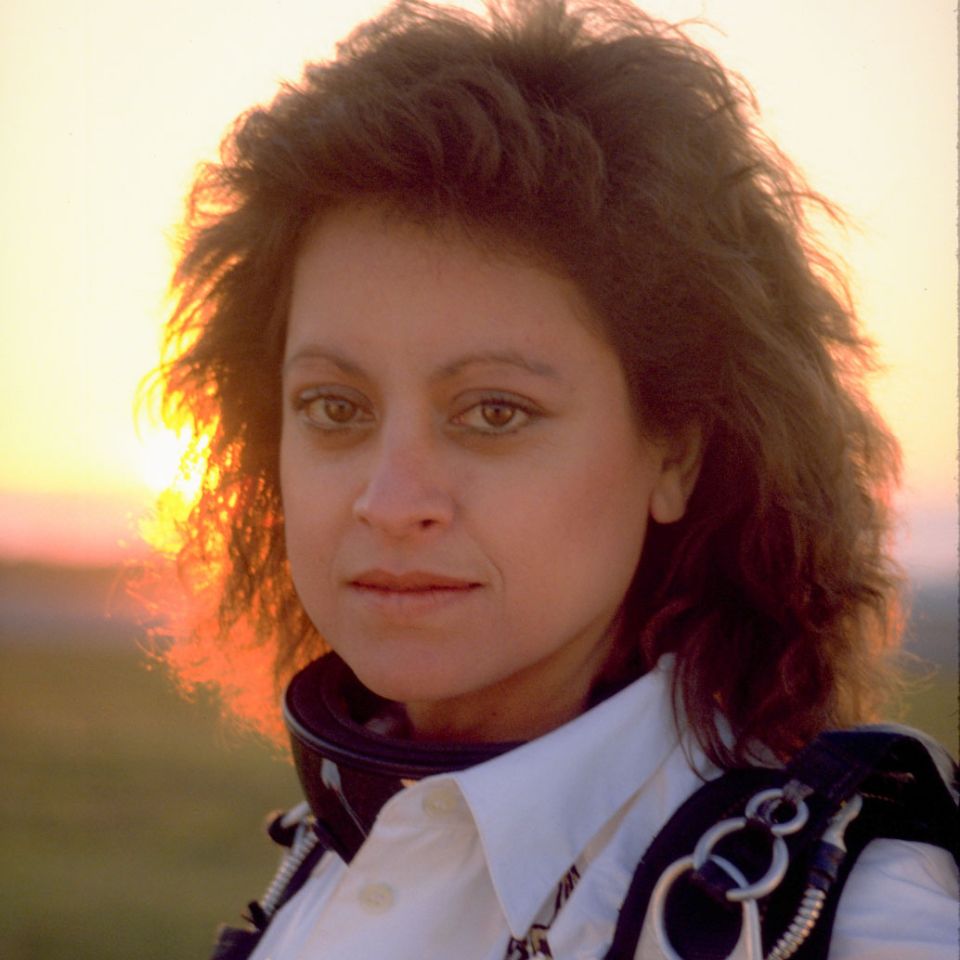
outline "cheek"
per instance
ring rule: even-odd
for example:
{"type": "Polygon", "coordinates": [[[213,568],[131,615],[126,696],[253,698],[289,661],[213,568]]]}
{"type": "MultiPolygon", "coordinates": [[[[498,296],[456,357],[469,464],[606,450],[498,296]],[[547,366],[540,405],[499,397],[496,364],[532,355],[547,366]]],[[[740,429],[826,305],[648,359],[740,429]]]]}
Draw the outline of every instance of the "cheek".
{"type": "Polygon", "coordinates": [[[313,625],[323,636],[327,636],[334,625],[333,620],[336,610],[336,587],[335,576],[336,564],[337,528],[330,515],[330,506],[321,495],[306,497],[295,485],[284,492],[285,548],[292,583],[299,600],[313,625]]]}
{"type": "Polygon", "coordinates": [[[649,512],[651,472],[645,459],[624,453],[624,445],[594,446],[592,455],[574,462],[572,457],[549,473],[550,482],[545,484],[541,473],[523,498],[509,497],[510,510],[500,512],[498,526],[505,541],[509,542],[517,562],[513,572],[536,582],[536,592],[542,597],[578,597],[578,603],[589,604],[593,596],[604,608],[615,600],[617,605],[631,582],[643,547],[649,512]]]}
{"type": "Polygon", "coordinates": [[[321,582],[320,575],[326,559],[321,553],[325,539],[317,511],[307,511],[301,498],[288,489],[284,493],[284,512],[286,552],[292,578],[298,593],[306,606],[310,607],[310,589],[315,590],[317,584],[321,582]]]}
{"type": "Polygon", "coordinates": [[[288,446],[281,444],[280,469],[280,484],[283,509],[286,551],[294,583],[303,597],[303,587],[320,582],[320,576],[329,563],[328,551],[333,541],[331,532],[337,507],[333,494],[338,487],[308,468],[302,456],[288,446]]]}
{"type": "Polygon", "coordinates": [[[297,546],[304,534],[304,526],[308,516],[305,507],[304,481],[296,457],[291,454],[288,443],[282,442],[280,454],[280,487],[284,521],[284,529],[287,546],[288,558],[293,564],[297,546]]]}
{"type": "Polygon", "coordinates": [[[605,483],[602,476],[591,477],[581,488],[575,501],[569,504],[566,523],[561,526],[564,532],[564,542],[560,545],[565,550],[576,573],[588,588],[606,592],[607,588],[625,592],[633,576],[641,554],[647,524],[648,508],[642,487],[626,485],[621,478],[614,475],[605,483]]]}

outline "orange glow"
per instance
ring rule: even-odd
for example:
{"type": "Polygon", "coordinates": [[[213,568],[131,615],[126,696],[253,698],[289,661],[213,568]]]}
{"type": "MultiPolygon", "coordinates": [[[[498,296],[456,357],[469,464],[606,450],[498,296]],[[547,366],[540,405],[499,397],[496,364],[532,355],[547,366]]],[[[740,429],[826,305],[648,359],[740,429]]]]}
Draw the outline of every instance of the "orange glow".
{"type": "MultiPolygon", "coordinates": [[[[0,548],[9,554],[81,561],[125,554],[136,544],[135,520],[172,475],[185,438],[146,428],[139,443],[130,410],[139,379],[158,362],[164,295],[171,267],[170,239],[197,161],[214,154],[220,134],[237,114],[272,95],[281,78],[296,79],[305,60],[329,56],[337,39],[384,4],[379,0],[327,4],[297,0],[251,0],[241,6],[222,0],[155,6],[108,0],[84,4],[46,0],[38,4],[6,4],[0,18],[9,41],[0,60],[0,101],[8,143],[0,179],[5,280],[0,287],[0,448],[0,548]]],[[[905,490],[900,499],[915,536],[904,548],[919,567],[955,571],[957,526],[956,301],[956,22],[952,0],[648,0],[648,12],[674,20],[704,17],[719,29],[691,26],[690,31],[755,86],[765,127],[821,191],[849,210],[858,229],[836,241],[853,269],[856,297],[888,371],[877,379],[874,396],[905,446],[905,490]]],[[[163,508],[181,517],[197,492],[191,475],[178,478],[179,500],[163,508]]]]}
{"type": "Polygon", "coordinates": [[[156,499],[153,511],[144,516],[140,523],[140,536],[154,549],[167,556],[174,556],[181,547],[180,529],[184,525],[199,497],[204,480],[210,443],[209,435],[196,438],[187,430],[157,429],[143,440],[143,453],[145,460],[144,476],[156,499]]]}
{"type": "Polygon", "coordinates": [[[221,635],[218,604],[222,571],[213,563],[183,569],[171,553],[166,553],[162,564],[155,559],[129,587],[129,591],[142,609],[150,613],[155,624],[149,630],[152,652],[165,663],[181,688],[188,695],[203,687],[216,687],[224,715],[233,722],[243,724],[275,745],[284,745],[286,738],[277,705],[278,688],[274,678],[274,650],[260,644],[248,620],[243,617],[231,626],[228,644],[221,635]]]}

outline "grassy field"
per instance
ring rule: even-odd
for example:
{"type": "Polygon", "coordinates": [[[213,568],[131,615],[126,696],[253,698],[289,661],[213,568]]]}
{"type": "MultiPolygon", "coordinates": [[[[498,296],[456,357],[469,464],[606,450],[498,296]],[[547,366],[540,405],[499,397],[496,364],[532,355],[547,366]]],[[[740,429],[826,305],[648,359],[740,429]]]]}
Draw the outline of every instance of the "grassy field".
{"type": "Polygon", "coordinates": [[[76,636],[69,645],[0,645],[0,805],[0,892],[0,942],[5,960],[131,960],[206,958],[219,921],[235,922],[247,901],[261,894],[276,867],[276,850],[260,829],[266,811],[298,801],[293,770],[262,747],[229,741],[209,705],[182,702],[162,674],[145,669],[145,659],[130,645],[125,649],[76,636]]]}
{"type": "MultiPolygon", "coordinates": [[[[0,643],[0,760],[3,785],[0,791],[0,942],[5,960],[160,960],[207,958],[215,926],[221,921],[235,922],[245,903],[262,892],[275,867],[276,851],[260,830],[265,811],[295,803],[299,796],[291,768],[264,748],[230,739],[209,705],[180,701],[161,672],[148,670],[133,642],[120,646],[74,635],[69,643],[0,643]]],[[[908,719],[954,745],[957,723],[955,686],[947,679],[934,683],[913,699],[908,719]]]]}

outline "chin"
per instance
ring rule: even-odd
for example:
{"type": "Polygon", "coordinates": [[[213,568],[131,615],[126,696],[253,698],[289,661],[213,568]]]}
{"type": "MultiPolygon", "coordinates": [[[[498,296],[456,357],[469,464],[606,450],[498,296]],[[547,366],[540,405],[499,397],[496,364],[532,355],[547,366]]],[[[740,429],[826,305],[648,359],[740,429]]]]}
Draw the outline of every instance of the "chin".
{"type": "Polygon", "coordinates": [[[367,658],[353,657],[337,651],[365,687],[382,698],[400,703],[439,701],[469,693],[471,687],[456,683],[443,664],[425,662],[426,658],[408,656],[402,658],[400,663],[392,663],[392,658],[379,657],[373,663],[367,658]]]}

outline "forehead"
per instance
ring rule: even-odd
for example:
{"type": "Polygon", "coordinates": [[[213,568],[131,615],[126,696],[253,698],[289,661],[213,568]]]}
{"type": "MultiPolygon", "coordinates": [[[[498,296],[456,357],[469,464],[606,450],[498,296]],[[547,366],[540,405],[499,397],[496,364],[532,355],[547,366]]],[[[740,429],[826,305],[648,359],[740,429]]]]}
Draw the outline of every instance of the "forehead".
{"type": "Polygon", "coordinates": [[[574,357],[593,351],[609,352],[610,348],[599,332],[599,324],[577,286],[542,264],[523,256],[514,248],[494,250],[492,242],[479,242],[450,221],[426,226],[374,207],[343,208],[327,215],[307,232],[296,259],[288,321],[287,356],[314,341],[337,341],[364,350],[416,345],[421,349],[478,351],[548,349],[552,355],[574,357]]]}

